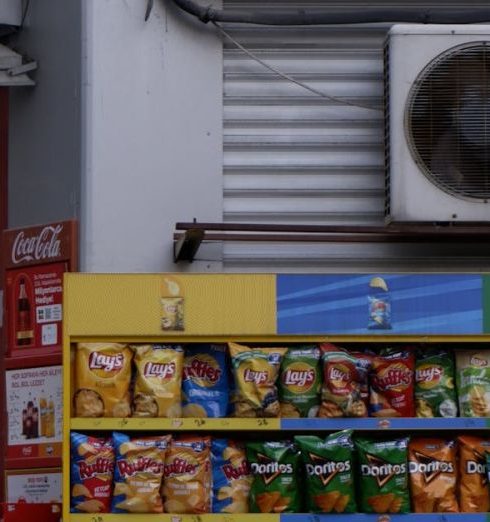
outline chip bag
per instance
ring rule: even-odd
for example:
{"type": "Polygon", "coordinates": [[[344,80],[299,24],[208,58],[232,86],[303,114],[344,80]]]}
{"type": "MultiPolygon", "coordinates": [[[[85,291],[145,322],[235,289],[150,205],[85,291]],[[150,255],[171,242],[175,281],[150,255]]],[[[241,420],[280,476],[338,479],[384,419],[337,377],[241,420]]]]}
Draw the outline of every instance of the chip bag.
{"type": "Polygon", "coordinates": [[[384,349],[381,354],[373,357],[370,379],[370,415],[377,417],[415,417],[414,390],[414,381],[415,359],[413,349],[384,349]]]}
{"type": "Polygon", "coordinates": [[[164,501],[164,505],[166,513],[181,514],[198,514],[209,513],[211,509],[211,476],[210,437],[198,437],[189,435],[173,440],[167,453],[165,465],[164,479],[161,493],[164,501]]]}
{"type": "Polygon", "coordinates": [[[408,477],[407,454],[408,438],[401,438],[387,441],[366,439],[355,439],[355,446],[357,450],[360,468],[360,482],[359,486],[360,496],[360,511],[366,513],[409,513],[410,505],[408,490],[408,477]]]}
{"type": "Polygon", "coordinates": [[[228,414],[229,396],[229,377],[226,364],[227,353],[225,345],[193,345],[186,348],[183,372],[183,417],[224,417],[228,414]]]}
{"type": "Polygon", "coordinates": [[[110,512],[115,455],[112,440],[108,438],[100,438],[74,432],[70,432],[71,450],[71,512],[98,513],[106,513],[110,512]]]}
{"type": "Polygon", "coordinates": [[[490,350],[461,350],[456,352],[456,375],[459,399],[460,413],[462,417],[490,417],[490,350]]]}
{"type": "Polygon", "coordinates": [[[229,347],[232,360],[232,365],[236,388],[235,417],[279,417],[280,409],[276,384],[282,359],[288,348],[253,348],[229,342],[229,347]]]}
{"type": "Polygon", "coordinates": [[[457,474],[456,455],[456,446],[454,441],[446,441],[442,439],[435,439],[413,438],[409,444],[409,476],[413,511],[417,513],[454,513],[459,511],[456,495],[457,474]]]}
{"type": "Polygon", "coordinates": [[[131,414],[129,390],[131,378],[131,364],[133,353],[127,345],[116,343],[79,343],[76,348],[75,365],[75,390],[73,402],[76,417],[127,417],[131,414]]]}
{"type": "Polygon", "coordinates": [[[352,441],[352,430],[345,430],[328,436],[324,439],[314,436],[296,436],[294,439],[301,452],[301,457],[303,462],[306,480],[307,510],[312,513],[354,513],[356,509],[354,482],[354,445],[352,441]]]}
{"type": "Polygon", "coordinates": [[[320,401],[321,380],[320,359],[320,350],[315,346],[302,346],[288,349],[283,359],[280,372],[280,377],[278,383],[281,417],[316,417],[318,412],[320,401]]]}
{"type": "Polygon", "coordinates": [[[184,354],[182,347],[178,346],[144,344],[146,345],[134,345],[136,374],[135,381],[133,404],[133,417],[181,417],[181,389],[184,354]]]}
{"type": "Polygon", "coordinates": [[[415,374],[415,399],[416,413],[417,417],[456,417],[458,412],[455,384],[455,372],[454,361],[452,355],[449,351],[437,348],[433,349],[426,348],[418,351],[416,355],[415,374]]]}
{"type": "Polygon", "coordinates": [[[295,445],[287,441],[282,442],[251,442],[246,444],[247,458],[250,465],[253,478],[250,495],[250,513],[295,513],[301,511],[301,493],[299,485],[300,455],[295,445]]]}
{"type": "Polygon", "coordinates": [[[487,476],[487,460],[490,456],[490,440],[475,436],[469,435],[458,436],[459,456],[459,489],[460,511],[468,513],[471,512],[486,512],[490,511],[490,494],[487,476]]]}
{"type": "Polygon", "coordinates": [[[213,485],[212,508],[212,513],[248,513],[249,509],[248,504],[252,477],[246,457],[245,448],[243,444],[227,439],[213,439],[212,444],[212,469],[213,485]]]}
{"type": "Polygon", "coordinates": [[[323,374],[323,383],[321,397],[321,404],[318,415],[320,417],[367,417],[368,413],[367,407],[369,394],[368,377],[371,364],[371,356],[355,352],[349,352],[330,343],[325,343],[320,346],[322,352],[323,374]]]}
{"type": "Polygon", "coordinates": [[[170,436],[134,437],[114,431],[113,437],[116,454],[116,462],[112,508],[112,513],[163,513],[163,507],[160,495],[160,490],[164,469],[166,451],[170,440],[170,436]]]}

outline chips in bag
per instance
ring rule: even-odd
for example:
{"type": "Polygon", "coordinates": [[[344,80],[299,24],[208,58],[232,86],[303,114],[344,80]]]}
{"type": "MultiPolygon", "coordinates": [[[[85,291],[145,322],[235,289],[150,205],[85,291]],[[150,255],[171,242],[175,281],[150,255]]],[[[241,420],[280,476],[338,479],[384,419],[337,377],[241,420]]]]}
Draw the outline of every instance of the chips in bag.
{"type": "Polygon", "coordinates": [[[211,442],[210,437],[200,437],[188,435],[173,440],[167,453],[163,484],[161,491],[166,512],[176,514],[202,514],[211,512],[211,463],[210,450],[211,442]]]}
{"type": "Polygon", "coordinates": [[[408,437],[385,441],[359,438],[354,441],[358,454],[360,469],[360,482],[359,486],[360,496],[360,511],[366,513],[407,513],[411,510],[408,489],[408,474],[407,455],[408,437]]]}
{"type": "Polygon", "coordinates": [[[460,511],[468,513],[471,512],[486,512],[490,511],[490,493],[487,475],[487,460],[490,455],[490,439],[469,435],[463,435],[458,437],[459,454],[459,489],[460,511]]]}
{"type": "Polygon", "coordinates": [[[409,444],[409,477],[411,489],[412,508],[415,513],[454,513],[459,511],[456,495],[457,474],[456,453],[456,445],[454,441],[447,441],[442,439],[420,438],[413,438],[409,444]]]}
{"type": "Polygon", "coordinates": [[[131,380],[131,363],[133,355],[132,351],[127,345],[118,343],[79,343],[76,348],[75,365],[75,390],[73,402],[76,417],[127,417],[131,414],[129,389],[131,380]]]}
{"type": "Polygon", "coordinates": [[[356,509],[354,481],[354,445],[352,439],[352,430],[346,430],[329,435],[324,439],[314,436],[296,436],[294,439],[301,452],[301,456],[304,467],[306,483],[307,511],[313,513],[354,513],[356,509]]]}
{"type": "Polygon", "coordinates": [[[355,352],[349,352],[330,343],[325,343],[320,346],[322,353],[323,375],[323,382],[321,396],[321,404],[318,415],[320,417],[368,417],[368,398],[369,394],[368,379],[371,362],[370,356],[355,352]]]}
{"type": "Polygon", "coordinates": [[[126,434],[114,432],[113,437],[116,454],[116,462],[112,508],[112,513],[163,513],[163,507],[160,495],[160,490],[164,469],[166,451],[170,440],[170,436],[131,437],[126,434]]]}
{"type": "Polygon", "coordinates": [[[182,347],[177,345],[159,345],[146,344],[142,345],[134,345],[136,371],[133,404],[133,417],[164,417],[168,418],[181,417],[181,389],[184,354],[182,347]]]}
{"type": "Polygon", "coordinates": [[[70,432],[71,450],[71,512],[98,513],[106,513],[110,512],[115,455],[112,440],[107,438],[94,437],[74,432],[70,432]]]}
{"type": "Polygon", "coordinates": [[[460,413],[461,417],[490,417],[490,350],[467,350],[458,350],[456,353],[456,376],[459,399],[460,413]]]}
{"type": "Polygon", "coordinates": [[[226,364],[227,352],[225,345],[191,345],[186,347],[183,372],[183,417],[224,417],[228,414],[229,398],[229,377],[226,364]]]}
{"type": "Polygon", "coordinates": [[[425,348],[417,351],[415,367],[415,399],[416,413],[417,417],[456,417],[458,412],[456,391],[455,386],[455,373],[454,360],[451,352],[438,348],[425,348]]]}
{"type": "Polygon", "coordinates": [[[319,410],[321,385],[320,352],[318,346],[298,346],[300,347],[289,348],[283,359],[280,372],[280,377],[278,383],[281,417],[289,418],[296,417],[316,417],[319,410]]]}
{"type": "Polygon", "coordinates": [[[411,348],[389,348],[384,350],[378,355],[374,356],[372,360],[372,367],[370,379],[370,415],[377,417],[415,417],[414,385],[415,356],[411,348]]]}
{"type": "Polygon", "coordinates": [[[228,439],[212,439],[212,466],[213,486],[212,509],[212,513],[248,513],[249,509],[248,505],[252,478],[250,468],[246,459],[246,454],[244,444],[228,439]]]}
{"type": "Polygon", "coordinates": [[[299,486],[300,456],[298,449],[292,442],[285,441],[277,442],[251,442],[246,444],[247,456],[253,477],[250,495],[250,501],[249,505],[251,513],[291,513],[300,512],[302,493],[299,486]]]}
{"type": "Polygon", "coordinates": [[[278,378],[281,362],[288,348],[253,348],[235,343],[228,343],[232,360],[232,366],[236,389],[235,417],[279,417],[280,411],[276,382],[278,378]]]}

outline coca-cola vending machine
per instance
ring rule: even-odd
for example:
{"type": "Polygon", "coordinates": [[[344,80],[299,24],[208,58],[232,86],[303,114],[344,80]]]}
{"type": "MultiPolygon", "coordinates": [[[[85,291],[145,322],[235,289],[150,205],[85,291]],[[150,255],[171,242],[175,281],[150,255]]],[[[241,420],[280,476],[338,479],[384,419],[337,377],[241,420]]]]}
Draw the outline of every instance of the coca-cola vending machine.
{"type": "Polygon", "coordinates": [[[77,270],[78,244],[77,223],[73,220],[24,228],[4,230],[2,234],[2,260],[4,290],[3,309],[3,325],[4,367],[0,377],[5,402],[2,406],[6,420],[2,428],[0,470],[0,498],[12,500],[15,496],[7,490],[13,482],[7,478],[19,470],[26,470],[35,475],[37,470],[56,469],[60,467],[61,448],[62,388],[61,383],[62,365],[63,273],[77,270]]]}

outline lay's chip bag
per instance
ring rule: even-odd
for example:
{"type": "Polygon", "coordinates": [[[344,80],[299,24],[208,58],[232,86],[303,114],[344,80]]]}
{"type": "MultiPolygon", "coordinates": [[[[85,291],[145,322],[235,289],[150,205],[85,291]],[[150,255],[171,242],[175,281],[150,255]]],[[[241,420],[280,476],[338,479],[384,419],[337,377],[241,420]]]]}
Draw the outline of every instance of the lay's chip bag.
{"type": "Polygon", "coordinates": [[[460,511],[468,513],[473,512],[486,512],[490,511],[490,492],[487,474],[487,461],[490,456],[490,439],[480,437],[471,435],[463,435],[458,437],[459,455],[459,489],[460,511]]]}
{"type": "Polygon", "coordinates": [[[180,345],[159,345],[146,344],[142,345],[134,345],[136,373],[133,402],[133,417],[164,417],[168,418],[181,417],[181,389],[184,352],[180,345]]]}
{"type": "Polygon", "coordinates": [[[106,513],[110,512],[115,455],[112,440],[108,438],[93,437],[71,431],[70,437],[71,443],[71,512],[96,513],[106,513]]]}
{"type": "Polygon", "coordinates": [[[287,418],[298,417],[317,417],[320,402],[321,380],[320,351],[317,346],[299,346],[292,348],[288,348],[282,362],[278,384],[281,413],[281,417],[287,418]]]}
{"type": "Polygon", "coordinates": [[[251,489],[249,506],[251,513],[294,513],[301,512],[301,502],[302,492],[299,486],[300,462],[300,455],[296,445],[288,441],[281,441],[277,442],[251,442],[246,444],[247,458],[250,465],[253,478],[251,489]]]}
{"type": "Polygon", "coordinates": [[[236,390],[235,417],[280,417],[280,407],[276,385],[282,360],[288,348],[259,348],[253,348],[235,343],[229,343],[229,345],[236,390]]]}
{"type": "Polygon", "coordinates": [[[133,353],[127,345],[118,343],[79,343],[76,348],[75,363],[75,392],[73,398],[74,413],[76,417],[127,417],[131,414],[129,389],[131,380],[131,364],[133,353]]]}
{"type": "Polygon", "coordinates": [[[212,513],[248,513],[249,509],[248,505],[249,501],[250,489],[252,481],[252,476],[249,465],[246,459],[246,454],[244,444],[228,439],[213,439],[212,444],[212,469],[213,485],[212,508],[212,513]]]}
{"type": "Polygon", "coordinates": [[[211,442],[210,437],[201,437],[186,435],[173,440],[167,453],[165,464],[164,480],[161,492],[166,512],[176,514],[198,514],[209,513],[211,509],[211,465],[210,450],[211,442]]]}
{"type": "Polygon", "coordinates": [[[116,453],[116,462],[112,508],[112,513],[163,513],[163,507],[160,495],[160,490],[164,469],[166,451],[170,440],[170,436],[131,437],[126,434],[114,432],[113,437],[116,453]]]}
{"type": "Polygon", "coordinates": [[[224,417],[228,414],[229,400],[229,376],[226,363],[227,355],[226,345],[191,345],[186,347],[183,371],[183,417],[224,417]]]}
{"type": "Polygon", "coordinates": [[[307,511],[313,513],[354,513],[356,509],[354,481],[354,445],[352,439],[352,430],[346,430],[329,435],[324,439],[314,436],[296,436],[294,440],[300,450],[305,472],[307,499],[307,511]]]}

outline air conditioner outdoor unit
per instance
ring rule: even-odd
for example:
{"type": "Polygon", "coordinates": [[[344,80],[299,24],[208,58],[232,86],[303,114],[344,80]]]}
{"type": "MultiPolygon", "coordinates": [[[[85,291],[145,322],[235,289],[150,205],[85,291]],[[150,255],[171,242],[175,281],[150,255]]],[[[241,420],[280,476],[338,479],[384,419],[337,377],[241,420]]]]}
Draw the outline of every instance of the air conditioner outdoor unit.
{"type": "Polygon", "coordinates": [[[386,129],[386,217],[388,222],[490,222],[490,25],[394,25],[389,33],[385,53],[386,129]]]}

